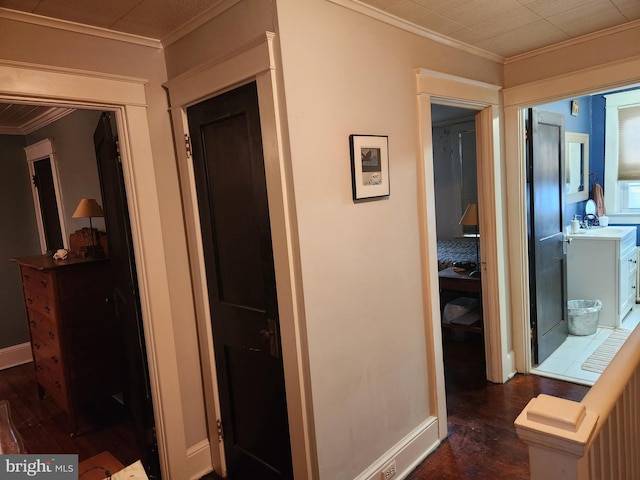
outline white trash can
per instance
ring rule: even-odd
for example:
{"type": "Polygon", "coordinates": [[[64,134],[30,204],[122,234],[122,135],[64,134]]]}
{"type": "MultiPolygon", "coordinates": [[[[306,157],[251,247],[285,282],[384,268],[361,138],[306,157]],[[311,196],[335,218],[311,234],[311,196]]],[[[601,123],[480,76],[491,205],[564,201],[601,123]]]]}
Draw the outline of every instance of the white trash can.
{"type": "Polygon", "coordinates": [[[602,302],[599,300],[587,300],[579,299],[577,300],[570,300],[567,302],[568,310],[568,329],[570,334],[580,336],[592,335],[596,333],[598,324],[599,314],[602,308],[602,302]]]}

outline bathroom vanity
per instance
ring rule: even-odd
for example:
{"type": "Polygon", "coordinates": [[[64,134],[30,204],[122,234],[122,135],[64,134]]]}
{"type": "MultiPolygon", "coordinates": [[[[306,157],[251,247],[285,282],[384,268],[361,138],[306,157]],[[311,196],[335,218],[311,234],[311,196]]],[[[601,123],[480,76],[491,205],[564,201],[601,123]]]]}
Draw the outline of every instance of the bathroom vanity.
{"type": "Polygon", "coordinates": [[[597,227],[589,229],[581,229],[580,233],[568,235],[570,242],[567,247],[567,276],[568,300],[579,299],[592,300],[599,299],[604,303],[599,318],[599,326],[618,327],[635,302],[636,294],[637,253],[636,242],[636,227],[616,227],[597,227]]]}

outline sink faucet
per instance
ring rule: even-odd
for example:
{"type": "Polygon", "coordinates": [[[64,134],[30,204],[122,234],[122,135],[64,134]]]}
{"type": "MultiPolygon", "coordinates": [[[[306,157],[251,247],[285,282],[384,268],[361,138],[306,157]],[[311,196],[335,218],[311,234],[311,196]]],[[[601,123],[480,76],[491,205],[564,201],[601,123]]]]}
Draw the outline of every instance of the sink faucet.
{"type": "Polygon", "coordinates": [[[583,221],[583,225],[585,229],[590,229],[593,223],[596,219],[597,218],[595,215],[591,214],[586,214],[583,221]]]}

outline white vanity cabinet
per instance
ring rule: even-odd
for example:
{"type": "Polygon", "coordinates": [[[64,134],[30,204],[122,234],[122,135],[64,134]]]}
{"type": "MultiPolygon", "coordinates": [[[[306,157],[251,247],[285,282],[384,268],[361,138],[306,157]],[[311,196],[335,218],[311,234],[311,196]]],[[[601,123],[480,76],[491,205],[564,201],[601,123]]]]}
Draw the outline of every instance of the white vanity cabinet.
{"type": "Polygon", "coordinates": [[[619,227],[615,226],[582,230],[580,234],[569,235],[570,242],[567,247],[567,278],[568,300],[577,299],[593,300],[598,299],[602,301],[603,307],[599,317],[599,326],[618,327],[635,302],[636,294],[637,251],[636,244],[636,227],[619,227]]]}

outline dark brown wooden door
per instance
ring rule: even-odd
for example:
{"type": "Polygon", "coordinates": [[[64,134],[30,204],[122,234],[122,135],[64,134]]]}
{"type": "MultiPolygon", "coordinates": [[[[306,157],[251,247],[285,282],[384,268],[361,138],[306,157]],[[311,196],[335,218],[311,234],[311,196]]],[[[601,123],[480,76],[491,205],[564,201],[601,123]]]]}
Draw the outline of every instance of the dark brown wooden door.
{"type": "Polygon", "coordinates": [[[281,358],[277,300],[256,84],[252,83],[188,108],[188,117],[205,258],[217,373],[219,385],[225,453],[229,475],[235,480],[293,479],[283,369],[281,358]]]}
{"type": "Polygon", "coordinates": [[[563,227],[564,197],[564,155],[565,143],[564,116],[531,108],[528,113],[529,206],[530,224],[530,282],[531,304],[532,348],[535,363],[540,365],[568,336],[567,315],[566,258],[563,227]]]}
{"type": "Polygon", "coordinates": [[[124,403],[128,410],[140,449],[141,459],[150,478],[156,479],[160,478],[160,473],[156,439],[154,432],[154,420],[145,344],[134,255],[124,180],[116,139],[114,135],[115,125],[111,113],[104,112],[94,133],[94,142],[98,165],[109,250],[109,258],[114,287],[112,296],[116,317],[116,326],[122,333],[122,342],[114,353],[114,368],[121,368],[124,403]],[[122,364],[115,362],[122,359],[122,364]]]}
{"type": "Polygon", "coordinates": [[[39,203],[47,251],[53,251],[63,248],[63,241],[58,208],[50,159],[49,157],[33,162],[34,170],[34,176],[33,180],[38,192],[39,203]]]}

